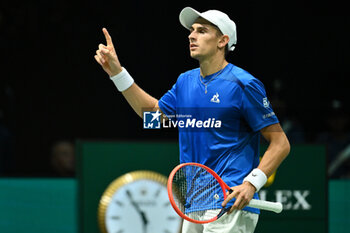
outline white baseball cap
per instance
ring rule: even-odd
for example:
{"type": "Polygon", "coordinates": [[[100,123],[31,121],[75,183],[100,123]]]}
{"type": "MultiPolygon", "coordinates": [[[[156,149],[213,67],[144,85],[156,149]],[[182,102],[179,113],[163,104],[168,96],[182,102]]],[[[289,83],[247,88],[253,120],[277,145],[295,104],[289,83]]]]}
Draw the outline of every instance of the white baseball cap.
{"type": "Polygon", "coordinates": [[[198,17],[201,17],[205,19],[218,27],[223,34],[228,36],[229,40],[228,45],[229,51],[233,51],[235,47],[237,40],[236,29],[236,25],[228,16],[228,15],[220,11],[216,10],[209,10],[202,13],[201,13],[190,7],[185,7],[180,13],[179,18],[180,22],[185,28],[190,29],[191,27],[198,17]]]}

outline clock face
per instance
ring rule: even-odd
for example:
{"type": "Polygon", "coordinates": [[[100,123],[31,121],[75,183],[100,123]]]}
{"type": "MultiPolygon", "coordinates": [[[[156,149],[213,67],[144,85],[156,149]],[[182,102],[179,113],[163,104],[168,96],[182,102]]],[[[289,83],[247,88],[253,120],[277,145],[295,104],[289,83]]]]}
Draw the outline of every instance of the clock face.
{"type": "Polygon", "coordinates": [[[182,220],[173,209],[169,201],[166,186],[160,182],[150,179],[143,179],[141,178],[126,184],[116,190],[110,200],[105,215],[105,225],[108,233],[177,233],[180,231],[182,220]]]}

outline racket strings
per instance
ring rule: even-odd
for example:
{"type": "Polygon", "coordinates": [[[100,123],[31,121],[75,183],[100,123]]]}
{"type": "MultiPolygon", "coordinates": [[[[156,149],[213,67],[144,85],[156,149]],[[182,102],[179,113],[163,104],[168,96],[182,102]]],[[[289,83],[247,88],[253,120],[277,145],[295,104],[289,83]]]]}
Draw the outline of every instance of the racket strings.
{"type": "Polygon", "coordinates": [[[179,169],[175,174],[173,178],[172,186],[173,190],[178,198],[175,202],[179,210],[190,218],[195,220],[204,221],[214,218],[220,211],[218,204],[219,200],[222,199],[223,194],[220,186],[218,182],[213,175],[203,168],[202,167],[192,166],[185,166],[179,169]]]}

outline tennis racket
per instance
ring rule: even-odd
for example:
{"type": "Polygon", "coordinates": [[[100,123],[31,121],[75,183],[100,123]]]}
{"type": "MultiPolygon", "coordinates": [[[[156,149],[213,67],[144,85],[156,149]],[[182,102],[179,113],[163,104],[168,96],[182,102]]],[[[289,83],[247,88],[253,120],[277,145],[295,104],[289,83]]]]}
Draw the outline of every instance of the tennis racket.
{"type": "MultiPolygon", "coordinates": [[[[169,199],[171,204],[180,217],[191,222],[201,224],[212,222],[218,219],[228,211],[231,207],[223,208],[221,205],[222,201],[226,199],[226,189],[230,193],[234,192],[213,170],[204,165],[196,163],[183,163],[174,168],[169,177],[167,186],[169,199]]],[[[271,211],[278,213],[282,212],[282,204],[277,202],[271,202],[253,199],[247,204],[250,207],[271,211]]]]}

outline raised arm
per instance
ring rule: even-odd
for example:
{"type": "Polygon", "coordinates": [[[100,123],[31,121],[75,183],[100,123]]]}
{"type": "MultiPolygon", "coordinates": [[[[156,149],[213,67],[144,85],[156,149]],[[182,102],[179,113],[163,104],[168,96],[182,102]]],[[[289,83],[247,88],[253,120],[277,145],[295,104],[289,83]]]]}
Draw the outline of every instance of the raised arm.
{"type": "Polygon", "coordinates": [[[150,111],[154,111],[158,109],[159,109],[158,103],[157,99],[151,96],[138,86],[137,84],[133,83],[131,87],[124,91],[122,93],[125,98],[129,104],[140,117],[142,118],[143,110],[150,111]]]}
{"type": "Polygon", "coordinates": [[[107,45],[99,44],[98,49],[94,57],[97,62],[101,65],[103,69],[109,76],[113,81],[117,87],[122,93],[125,98],[130,105],[141,118],[142,116],[143,109],[152,110],[158,108],[158,100],[147,93],[138,86],[127,72],[121,65],[120,63],[113,44],[112,39],[108,32],[106,28],[102,28],[106,41],[107,45]]]}

